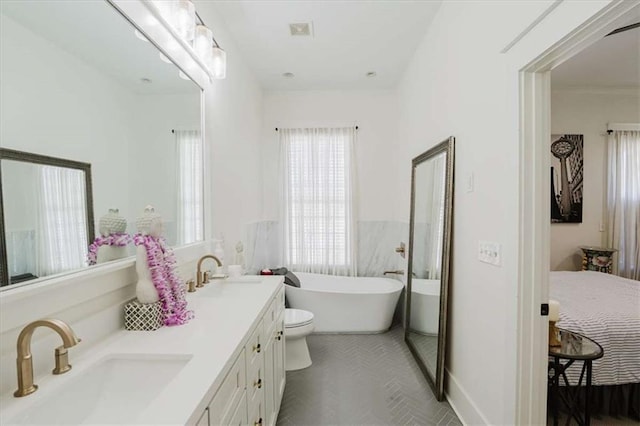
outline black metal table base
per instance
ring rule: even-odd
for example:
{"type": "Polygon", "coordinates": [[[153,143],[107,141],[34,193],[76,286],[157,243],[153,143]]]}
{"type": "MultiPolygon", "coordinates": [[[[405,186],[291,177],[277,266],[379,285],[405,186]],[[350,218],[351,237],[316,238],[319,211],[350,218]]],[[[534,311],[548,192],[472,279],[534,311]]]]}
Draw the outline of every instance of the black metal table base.
{"type": "Polygon", "coordinates": [[[560,399],[569,411],[565,426],[569,425],[574,418],[579,426],[590,426],[590,406],[589,402],[592,377],[592,360],[588,359],[584,360],[579,380],[576,386],[571,386],[565,372],[576,361],[572,359],[562,364],[559,357],[553,357],[553,361],[548,362],[550,403],[554,421],[554,426],[558,426],[558,400],[560,399]],[[583,379],[585,379],[585,390],[584,411],[582,412],[580,405],[580,388],[582,385],[583,379]],[[561,378],[564,382],[566,393],[559,392],[560,382],[561,378]]]}

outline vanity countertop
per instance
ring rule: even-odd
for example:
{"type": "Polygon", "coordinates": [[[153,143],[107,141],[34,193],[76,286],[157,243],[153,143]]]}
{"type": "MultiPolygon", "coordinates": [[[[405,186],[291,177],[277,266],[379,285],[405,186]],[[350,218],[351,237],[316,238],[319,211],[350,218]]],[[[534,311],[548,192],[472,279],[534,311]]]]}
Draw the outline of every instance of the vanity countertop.
{"type": "Polygon", "coordinates": [[[166,327],[150,332],[121,330],[78,355],[74,353],[74,348],[69,349],[69,357],[73,368],[69,373],[59,376],[36,377],[35,382],[40,386],[37,392],[26,397],[14,398],[10,393],[0,396],[1,416],[0,423],[9,424],[13,418],[27,410],[34,410],[55,392],[105,358],[124,355],[143,356],[178,356],[191,357],[180,371],[146,408],[127,423],[164,424],[192,424],[196,422],[221,383],[236,357],[243,348],[249,332],[259,321],[268,308],[269,302],[282,286],[282,276],[263,276],[260,282],[213,282],[194,293],[188,293],[189,308],[195,312],[195,318],[184,326],[166,327]]]}

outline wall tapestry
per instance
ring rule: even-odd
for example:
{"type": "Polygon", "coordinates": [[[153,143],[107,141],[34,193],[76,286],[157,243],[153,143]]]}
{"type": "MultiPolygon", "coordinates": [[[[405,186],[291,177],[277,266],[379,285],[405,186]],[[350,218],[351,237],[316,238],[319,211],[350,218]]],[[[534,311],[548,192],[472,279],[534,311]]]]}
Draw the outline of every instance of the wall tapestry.
{"type": "Polygon", "coordinates": [[[551,223],[582,223],[583,187],[583,135],[565,134],[563,135],[551,135],[551,223]]]}

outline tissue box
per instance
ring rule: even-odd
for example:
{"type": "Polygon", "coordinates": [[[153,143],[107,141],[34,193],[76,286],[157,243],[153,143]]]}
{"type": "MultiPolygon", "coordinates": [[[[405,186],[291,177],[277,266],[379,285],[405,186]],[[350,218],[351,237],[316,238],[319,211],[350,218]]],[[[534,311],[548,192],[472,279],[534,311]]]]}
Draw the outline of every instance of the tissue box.
{"type": "Polygon", "coordinates": [[[134,300],[125,305],[125,330],[148,331],[158,330],[163,324],[163,315],[160,301],[149,304],[141,304],[138,300],[134,300]]]}

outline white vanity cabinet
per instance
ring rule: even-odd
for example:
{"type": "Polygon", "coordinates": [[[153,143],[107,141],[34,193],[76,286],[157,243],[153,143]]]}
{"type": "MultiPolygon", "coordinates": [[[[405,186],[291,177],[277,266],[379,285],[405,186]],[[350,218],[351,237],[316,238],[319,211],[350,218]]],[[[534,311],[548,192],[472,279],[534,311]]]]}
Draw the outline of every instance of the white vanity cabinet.
{"type": "Polygon", "coordinates": [[[281,288],[268,303],[268,308],[256,326],[251,330],[242,350],[198,422],[196,426],[228,425],[249,426],[275,425],[283,394],[285,381],[284,356],[284,288],[281,288]]]}

